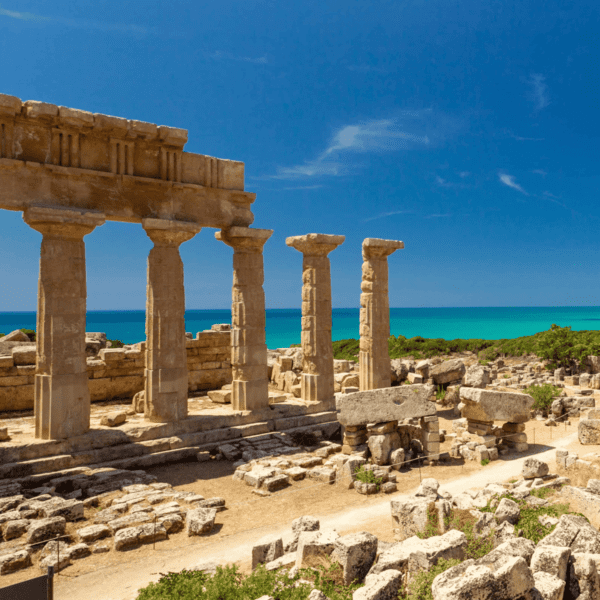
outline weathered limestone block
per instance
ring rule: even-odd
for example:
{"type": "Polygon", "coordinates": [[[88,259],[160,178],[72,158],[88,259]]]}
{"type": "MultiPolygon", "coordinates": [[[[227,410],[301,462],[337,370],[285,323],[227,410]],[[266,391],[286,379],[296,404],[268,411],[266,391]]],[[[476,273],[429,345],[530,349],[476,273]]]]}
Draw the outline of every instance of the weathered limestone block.
{"type": "Polygon", "coordinates": [[[338,420],[343,426],[364,425],[374,422],[395,421],[436,414],[435,404],[430,401],[434,393],[434,386],[423,384],[415,384],[410,386],[402,386],[362,391],[345,395],[338,395],[336,399],[336,407],[339,412],[338,420]],[[369,410],[365,411],[364,406],[369,406],[369,410]]]}
{"type": "Polygon", "coordinates": [[[0,555],[0,575],[6,575],[21,569],[29,567],[31,564],[30,550],[25,549],[14,552],[0,555]]]}
{"type": "Polygon", "coordinates": [[[465,555],[465,548],[467,544],[467,538],[465,534],[454,529],[442,535],[423,539],[413,536],[393,545],[380,554],[376,564],[371,569],[369,574],[378,574],[390,569],[395,569],[405,572],[415,572],[421,570],[427,570],[436,564],[441,559],[449,560],[456,559],[462,560],[465,555]]]}
{"type": "Polygon", "coordinates": [[[90,406],[85,350],[86,289],[85,248],[83,237],[105,222],[104,214],[92,211],[31,207],[24,211],[23,218],[26,223],[43,235],[41,247],[37,319],[37,368],[35,378],[35,402],[34,411],[36,427],[35,436],[42,439],[64,439],[85,433],[89,428],[90,406]]]}
{"type": "Polygon", "coordinates": [[[336,542],[339,536],[335,531],[328,532],[317,531],[305,532],[300,534],[298,541],[296,564],[297,569],[315,567],[319,564],[322,564],[323,559],[330,556],[334,551],[336,542]]]}
{"type": "Polygon", "coordinates": [[[63,516],[41,519],[33,521],[27,531],[27,543],[32,544],[39,542],[64,534],[65,530],[66,520],[63,516]]]}
{"type": "Polygon", "coordinates": [[[522,475],[524,479],[533,479],[543,477],[549,473],[549,468],[548,464],[535,458],[528,458],[524,460],[522,471],[522,475]]]}
{"type": "Polygon", "coordinates": [[[345,585],[348,585],[356,580],[361,582],[367,574],[373,563],[377,554],[378,540],[374,535],[366,532],[351,534],[338,538],[335,543],[335,549],[331,556],[332,560],[339,562],[343,569],[343,581],[345,585]]]}
{"type": "Polygon", "coordinates": [[[121,529],[115,534],[114,543],[114,550],[121,551],[139,544],[150,543],[157,541],[163,540],[167,538],[167,532],[164,526],[158,523],[150,523],[142,525],[121,529]]]}
{"type": "Polygon", "coordinates": [[[490,371],[489,369],[478,364],[473,364],[466,371],[463,385],[468,387],[484,389],[490,382],[490,371]]]}
{"type": "Polygon", "coordinates": [[[578,438],[580,443],[584,445],[596,445],[600,444],[600,419],[595,419],[585,418],[580,420],[578,426],[578,438]]]}
{"type": "Polygon", "coordinates": [[[471,388],[461,387],[460,394],[461,404],[461,415],[466,418],[481,421],[509,421],[515,423],[525,422],[529,420],[531,407],[534,401],[532,397],[527,394],[493,391],[471,388]]]}
{"type": "Polygon", "coordinates": [[[215,233],[215,238],[234,248],[233,267],[231,353],[232,377],[232,394],[231,401],[233,410],[254,410],[268,407],[267,350],[265,340],[265,301],[263,287],[264,276],[263,257],[263,247],[272,234],[272,230],[253,229],[241,227],[233,227],[215,233]]]}
{"type": "Polygon", "coordinates": [[[400,436],[396,431],[378,435],[371,435],[368,439],[368,444],[374,464],[381,465],[389,465],[391,453],[400,447],[400,436]]]}
{"type": "Polygon", "coordinates": [[[212,530],[216,516],[217,511],[213,508],[199,508],[188,511],[187,516],[187,530],[188,536],[197,535],[201,535],[209,533],[212,530]]]}
{"type": "Polygon", "coordinates": [[[568,564],[571,553],[570,548],[551,546],[542,546],[536,548],[531,559],[531,569],[534,574],[538,572],[545,572],[555,576],[566,582],[568,564]]]}
{"type": "Polygon", "coordinates": [[[467,369],[461,359],[453,359],[442,362],[430,369],[428,376],[432,378],[435,385],[449,383],[461,379],[464,375],[467,369]]]}
{"type": "Polygon", "coordinates": [[[303,371],[301,381],[301,396],[304,400],[321,401],[332,399],[334,394],[333,352],[331,346],[331,287],[330,264],[328,254],[344,242],[345,236],[318,234],[309,234],[286,238],[286,244],[303,253],[302,323],[302,337],[303,371]]]}
{"type": "Polygon", "coordinates": [[[447,570],[436,577],[432,585],[432,593],[434,600],[470,600],[475,597],[479,600],[513,600],[523,597],[533,589],[535,585],[534,577],[523,558],[507,556],[493,563],[482,563],[471,559],[447,570]]]}
{"type": "Polygon", "coordinates": [[[557,546],[570,548],[572,552],[600,554],[600,533],[583,517],[576,515],[571,515],[567,514],[560,517],[559,522],[553,531],[538,542],[538,547],[547,546],[557,546]]]}
{"type": "Polygon", "coordinates": [[[390,333],[389,324],[388,265],[387,257],[398,249],[405,248],[402,241],[367,238],[363,241],[362,248],[363,263],[362,268],[360,324],[360,348],[359,359],[360,387],[361,391],[383,388],[391,387],[391,367],[388,348],[388,341],[390,333]]]}
{"type": "Polygon", "coordinates": [[[283,546],[283,542],[281,537],[269,535],[262,538],[256,542],[252,548],[252,571],[260,564],[269,563],[279,558],[284,555],[283,546]]]}
{"type": "Polygon", "coordinates": [[[402,587],[403,575],[400,571],[390,569],[380,574],[372,574],[367,576],[365,580],[365,586],[358,589],[353,593],[353,600],[395,600],[398,596],[398,594],[402,587]]]}

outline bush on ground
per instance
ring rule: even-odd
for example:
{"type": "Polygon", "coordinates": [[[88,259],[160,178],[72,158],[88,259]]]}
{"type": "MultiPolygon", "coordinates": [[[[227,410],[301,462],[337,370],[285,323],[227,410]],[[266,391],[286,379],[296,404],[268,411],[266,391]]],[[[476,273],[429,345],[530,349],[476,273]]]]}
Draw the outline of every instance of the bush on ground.
{"type": "Polygon", "coordinates": [[[534,398],[534,403],[531,408],[534,410],[542,410],[546,417],[554,399],[561,393],[561,389],[550,384],[544,384],[542,385],[533,385],[526,388],[524,392],[534,398]]]}

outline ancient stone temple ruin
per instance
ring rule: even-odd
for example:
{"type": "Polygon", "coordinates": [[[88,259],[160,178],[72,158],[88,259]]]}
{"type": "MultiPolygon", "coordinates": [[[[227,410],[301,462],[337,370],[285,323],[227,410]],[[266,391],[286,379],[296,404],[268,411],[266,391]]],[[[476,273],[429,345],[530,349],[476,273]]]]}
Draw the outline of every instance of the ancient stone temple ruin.
{"type": "MultiPolygon", "coordinates": [[[[194,389],[208,389],[204,373],[218,390],[225,382],[231,386],[221,394],[230,398],[234,415],[269,411],[268,368],[265,328],[263,248],[273,231],[249,228],[254,218],[250,208],[256,196],[244,190],[244,163],[184,152],[188,131],[169,127],[0,95],[0,209],[22,211],[25,223],[42,234],[37,317],[37,342],[35,348],[12,348],[12,356],[1,356],[0,367],[14,378],[0,396],[0,410],[34,407],[35,437],[39,440],[72,440],[90,430],[90,403],[94,400],[135,395],[134,410],[143,411],[146,424],[157,424],[152,433],[125,434],[128,443],[143,434],[145,439],[211,428],[188,419],[188,394],[194,389]],[[105,348],[90,358],[85,348],[102,341],[85,339],[86,291],[85,237],[111,219],[141,226],[154,245],[148,256],[146,322],[147,339],[128,350],[105,348]],[[184,273],[179,248],[205,227],[217,228],[216,238],[233,249],[232,330],[200,332],[195,340],[186,335],[184,273]],[[160,424],[176,427],[162,431],[160,424]]],[[[346,239],[339,235],[309,234],[288,238],[285,243],[303,254],[302,325],[302,371],[298,394],[308,412],[316,404],[335,413],[333,354],[331,344],[331,282],[329,254],[346,239]]],[[[363,243],[363,275],[361,304],[360,383],[362,392],[391,386],[387,339],[389,335],[388,258],[403,242],[368,238],[363,243]]],[[[35,452],[12,448],[4,459],[18,461],[28,457],[48,456],[58,450],[40,445],[35,452]]],[[[348,424],[346,444],[366,438],[366,424],[348,424]]],[[[91,437],[80,449],[97,447],[91,437]]]]}

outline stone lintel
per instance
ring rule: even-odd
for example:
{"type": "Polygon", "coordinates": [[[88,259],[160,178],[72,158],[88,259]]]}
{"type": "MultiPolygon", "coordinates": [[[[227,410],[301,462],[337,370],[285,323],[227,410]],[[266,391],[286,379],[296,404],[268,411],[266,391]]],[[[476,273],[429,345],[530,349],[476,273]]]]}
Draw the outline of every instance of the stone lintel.
{"type": "Polygon", "coordinates": [[[400,241],[371,238],[366,238],[363,242],[362,248],[364,260],[377,257],[386,257],[390,255],[398,249],[404,249],[404,242],[400,241]]]}
{"type": "Polygon", "coordinates": [[[25,222],[29,224],[36,223],[42,223],[73,224],[96,227],[104,224],[106,219],[104,214],[98,211],[66,209],[47,206],[31,206],[25,209],[23,216],[25,222]]]}
{"type": "Polygon", "coordinates": [[[345,236],[341,235],[333,235],[312,233],[300,236],[294,236],[286,238],[286,245],[290,246],[306,255],[318,255],[325,256],[335,249],[345,241],[345,236]]]}
{"type": "Polygon", "coordinates": [[[254,250],[262,251],[263,246],[273,233],[273,230],[261,229],[254,229],[246,227],[236,227],[238,226],[227,229],[223,229],[215,233],[215,239],[223,242],[236,250],[254,250]]]}

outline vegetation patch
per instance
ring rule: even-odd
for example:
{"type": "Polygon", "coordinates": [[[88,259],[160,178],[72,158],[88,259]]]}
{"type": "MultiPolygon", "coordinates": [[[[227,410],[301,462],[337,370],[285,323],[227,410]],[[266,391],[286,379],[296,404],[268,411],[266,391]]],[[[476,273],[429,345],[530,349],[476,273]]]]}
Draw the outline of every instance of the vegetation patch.
{"type": "Polygon", "coordinates": [[[140,591],[137,600],[252,600],[268,594],[278,600],[305,600],[313,588],[318,589],[332,600],[352,600],[353,592],[363,585],[355,583],[348,586],[343,585],[341,567],[338,562],[326,565],[320,565],[315,569],[301,569],[294,577],[289,577],[287,570],[267,571],[264,565],[260,565],[248,576],[238,572],[237,565],[218,566],[215,575],[210,575],[195,571],[184,570],[179,573],[170,573],[163,575],[157,583],[151,583],[140,591]],[[312,582],[312,586],[304,583],[295,584],[300,578],[312,582]]]}
{"type": "Polygon", "coordinates": [[[382,482],[382,478],[376,477],[373,471],[365,469],[365,465],[360,465],[357,470],[353,473],[356,480],[366,483],[376,483],[377,487],[378,492],[382,482]]]}
{"type": "Polygon", "coordinates": [[[558,397],[562,390],[561,389],[550,384],[544,384],[542,385],[533,385],[526,388],[524,392],[530,395],[534,398],[534,403],[531,408],[534,410],[541,410],[547,416],[550,407],[555,398],[558,397]]]}

